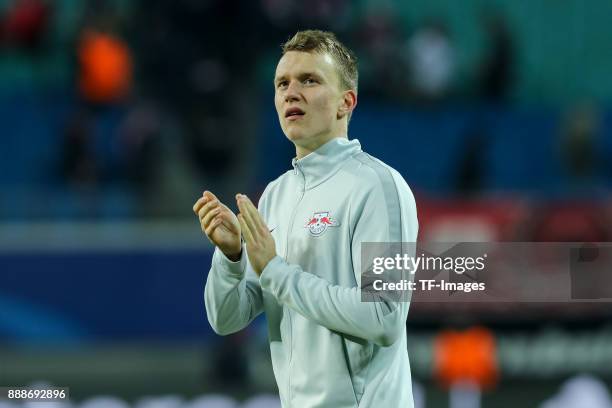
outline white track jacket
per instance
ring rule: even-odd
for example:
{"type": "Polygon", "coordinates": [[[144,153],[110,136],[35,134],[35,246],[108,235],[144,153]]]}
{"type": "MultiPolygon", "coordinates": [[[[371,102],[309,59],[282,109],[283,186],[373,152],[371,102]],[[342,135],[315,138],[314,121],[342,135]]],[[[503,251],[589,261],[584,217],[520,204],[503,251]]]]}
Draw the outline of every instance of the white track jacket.
{"type": "Polygon", "coordinates": [[[304,158],[293,161],[293,168],[268,185],[259,201],[259,210],[275,240],[277,253],[258,278],[249,264],[244,246],[240,262],[231,262],[216,248],[205,288],[205,303],[208,320],[216,333],[226,335],[244,329],[261,311],[266,313],[272,362],[283,408],[342,408],[413,407],[411,376],[406,341],[406,320],[410,303],[389,301],[362,302],[360,289],[361,277],[361,242],[416,242],[418,227],[415,200],[407,184],[397,171],[362,151],[359,141],[335,138],[304,158]]]}

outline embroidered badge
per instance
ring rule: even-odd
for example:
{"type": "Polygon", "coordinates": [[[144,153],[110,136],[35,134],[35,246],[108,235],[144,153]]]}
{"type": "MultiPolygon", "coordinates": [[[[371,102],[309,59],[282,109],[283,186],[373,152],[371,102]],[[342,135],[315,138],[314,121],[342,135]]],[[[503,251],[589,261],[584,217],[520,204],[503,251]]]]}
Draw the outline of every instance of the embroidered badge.
{"type": "Polygon", "coordinates": [[[307,228],[312,236],[320,236],[326,231],[328,227],[334,227],[339,226],[339,222],[330,216],[328,210],[323,212],[315,212],[312,217],[308,219],[304,227],[307,228]]]}

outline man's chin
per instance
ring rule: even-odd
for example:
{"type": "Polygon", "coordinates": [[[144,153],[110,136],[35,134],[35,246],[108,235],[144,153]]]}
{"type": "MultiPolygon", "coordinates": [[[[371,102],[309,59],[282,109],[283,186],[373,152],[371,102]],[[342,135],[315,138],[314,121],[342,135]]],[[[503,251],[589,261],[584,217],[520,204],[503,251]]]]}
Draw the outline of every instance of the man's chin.
{"type": "Polygon", "coordinates": [[[289,129],[289,130],[285,132],[286,137],[291,141],[293,142],[301,140],[305,137],[302,131],[295,129],[289,129]]]}

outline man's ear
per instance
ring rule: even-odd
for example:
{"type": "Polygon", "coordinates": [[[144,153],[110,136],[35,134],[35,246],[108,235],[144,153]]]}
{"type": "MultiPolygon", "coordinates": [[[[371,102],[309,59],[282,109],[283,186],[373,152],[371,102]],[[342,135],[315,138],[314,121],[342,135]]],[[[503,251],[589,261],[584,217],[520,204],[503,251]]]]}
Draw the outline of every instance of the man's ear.
{"type": "Polygon", "coordinates": [[[353,111],[357,104],[357,93],[353,90],[348,90],[343,92],[342,99],[338,110],[337,117],[339,120],[345,116],[349,115],[353,111]]]}

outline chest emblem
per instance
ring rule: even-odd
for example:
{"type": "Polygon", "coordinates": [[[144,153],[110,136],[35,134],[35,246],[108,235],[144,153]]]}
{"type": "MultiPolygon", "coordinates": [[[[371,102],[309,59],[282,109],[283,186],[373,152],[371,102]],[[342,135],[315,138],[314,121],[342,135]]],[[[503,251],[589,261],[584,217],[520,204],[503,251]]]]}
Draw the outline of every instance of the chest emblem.
{"type": "Polygon", "coordinates": [[[303,228],[307,228],[312,236],[320,236],[326,231],[328,227],[334,227],[339,226],[339,222],[330,216],[328,211],[324,211],[320,212],[315,212],[312,217],[309,218],[303,228]]]}

